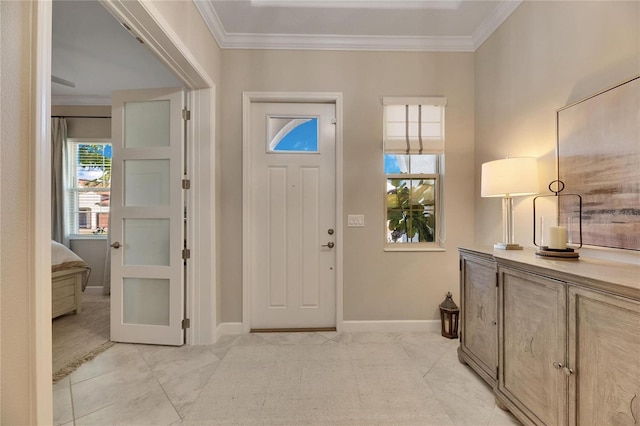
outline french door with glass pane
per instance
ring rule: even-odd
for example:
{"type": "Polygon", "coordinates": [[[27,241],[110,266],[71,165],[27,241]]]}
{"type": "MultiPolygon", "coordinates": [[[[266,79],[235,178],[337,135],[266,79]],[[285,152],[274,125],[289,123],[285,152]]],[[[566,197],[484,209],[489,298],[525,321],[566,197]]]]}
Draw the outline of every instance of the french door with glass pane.
{"type": "Polygon", "coordinates": [[[182,184],[183,172],[183,127],[182,114],[184,95],[181,89],[153,89],[114,92],[112,98],[112,133],[113,151],[110,236],[111,246],[111,341],[174,345],[184,344],[182,324],[184,316],[184,278],[182,252],[184,244],[184,204],[182,184]]]}

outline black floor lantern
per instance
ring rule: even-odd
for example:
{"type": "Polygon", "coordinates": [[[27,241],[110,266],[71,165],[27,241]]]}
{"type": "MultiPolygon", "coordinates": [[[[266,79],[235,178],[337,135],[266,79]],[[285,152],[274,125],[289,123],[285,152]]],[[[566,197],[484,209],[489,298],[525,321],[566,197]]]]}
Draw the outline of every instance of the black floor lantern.
{"type": "Polygon", "coordinates": [[[452,299],[452,294],[448,292],[444,301],[439,305],[441,318],[442,336],[452,339],[457,338],[458,336],[459,308],[452,299]]]}

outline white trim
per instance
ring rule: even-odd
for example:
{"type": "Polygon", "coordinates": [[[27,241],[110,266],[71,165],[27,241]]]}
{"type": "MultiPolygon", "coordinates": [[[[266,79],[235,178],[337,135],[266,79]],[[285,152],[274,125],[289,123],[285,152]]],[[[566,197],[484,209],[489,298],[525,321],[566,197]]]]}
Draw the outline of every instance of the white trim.
{"type": "Polygon", "coordinates": [[[510,15],[519,7],[523,0],[506,0],[499,3],[492,13],[474,32],[472,36],[473,44],[473,51],[477,50],[510,15]]]}
{"type": "Polygon", "coordinates": [[[433,37],[411,36],[386,36],[366,35],[362,36],[291,34],[225,34],[213,34],[222,49],[265,49],[288,50],[330,50],[353,51],[407,51],[430,52],[473,52],[473,39],[469,37],[433,37]]]}
{"type": "Polygon", "coordinates": [[[373,320],[369,321],[343,321],[343,332],[441,332],[441,324],[439,320],[373,320]]]}
{"type": "Polygon", "coordinates": [[[87,286],[84,291],[83,293],[86,295],[103,295],[103,286],[87,286]]]}
{"type": "MultiPolygon", "coordinates": [[[[342,324],[342,329],[337,332],[432,332],[437,333],[441,331],[441,322],[438,320],[374,320],[372,321],[344,321],[342,324]]],[[[249,332],[244,330],[243,322],[227,322],[218,324],[215,332],[216,340],[225,335],[233,335],[248,334],[249,332]]]]}
{"type": "Polygon", "coordinates": [[[432,243],[425,243],[421,245],[423,243],[390,243],[385,241],[385,245],[383,250],[386,252],[445,252],[446,248],[436,242],[432,243]]]}
{"type": "Polygon", "coordinates": [[[422,105],[443,106],[443,107],[447,105],[447,97],[386,97],[382,97],[382,104],[386,106],[387,105],[422,105]]]}
{"type": "Polygon", "coordinates": [[[341,92],[243,92],[243,216],[243,277],[242,281],[243,295],[243,320],[242,325],[244,333],[249,333],[251,328],[251,291],[250,286],[252,274],[250,248],[250,239],[251,231],[249,214],[251,210],[251,199],[247,183],[252,181],[249,155],[250,117],[250,107],[252,102],[302,102],[306,103],[321,102],[330,102],[335,104],[336,118],[336,169],[335,173],[336,183],[336,289],[336,329],[341,332],[343,319],[343,186],[343,97],[341,92]]]}
{"type": "Polygon", "coordinates": [[[359,0],[261,0],[251,0],[252,6],[265,7],[288,7],[331,8],[347,8],[370,9],[400,9],[407,10],[430,9],[434,10],[449,9],[457,9],[463,0],[449,0],[445,1],[437,0],[393,0],[381,1],[359,0]]]}
{"type": "Polygon", "coordinates": [[[457,52],[474,52],[510,15],[524,0],[506,0],[499,3],[492,13],[474,32],[471,36],[448,37],[420,36],[328,35],[294,34],[264,34],[228,33],[225,29],[211,2],[199,1],[194,2],[208,28],[222,49],[282,49],[305,50],[352,50],[375,51],[424,51],[457,52]]]}
{"type": "Polygon", "coordinates": [[[239,322],[228,322],[226,323],[221,323],[216,327],[215,332],[215,337],[216,341],[223,336],[228,335],[237,335],[246,334],[243,330],[243,323],[239,322]]]}
{"type": "Polygon", "coordinates": [[[189,107],[192,111],[188,139],[191,143],[188,149],[190,161],[190,172],[188,177],[192,179],[192,189],[187,192],[191,213],[188,235],[188,240],[192,255],[191,260],[187,262],[187,272],[190,284],[187,288],[187,317],[191,319],[193,327],[187,330],[187,343],[194,345],[212,344],[216,342],[215,317],[217,304],[216,297],[216,273],[217,269],[216,240],[215,187],[216,189],[215,168],[215,103],[216,91],[215,87],[191,91],[189,107]]]}
{"type": "Polygon", "coordinates": [[[32,149],[31,194],[29,214],[33,226],[26,235],[30,236],[29,251],[32,257],[29,285],[34,284],[29,297],[33,311],[30,324],[26,327],[32,337],[30,344],[30,363],[33,368],[31,377],[24,379],[29,380],[33,397],[31,419],[34,424],[51,424],[53,407],[52,398],[52,352],[51,309],[51,253],[50,246],[51,224],[50,214],[51,208],[51,102],[51,54],[52,32],[52,2],[32,2],[35,12],[35,23],[33,30],[35,50],[33,70],[35,79],[34,93],[32,93],[33,135],[32,149]]]}
{"type": "Polygon", "coordinates": [[[247,154],[249,152],[250,124],[250,111],[252,99],[251,94],[243,93],[243,108],[242,112],[243,116],[242,124],[243,130],[243,202],[242,206],[243,216],[242,238],[243,244],[242,307],[242,323],[243,333],[249,333],[251,328],[251,302],[250,285],[252,278],[251,258],[251,251],[249,251],[251,230],[251,222],[248,212],[252,206],[250,193],[247,187],[247,183],[252,181],[252,172],[249,166],[250,160],[247,154]]]}

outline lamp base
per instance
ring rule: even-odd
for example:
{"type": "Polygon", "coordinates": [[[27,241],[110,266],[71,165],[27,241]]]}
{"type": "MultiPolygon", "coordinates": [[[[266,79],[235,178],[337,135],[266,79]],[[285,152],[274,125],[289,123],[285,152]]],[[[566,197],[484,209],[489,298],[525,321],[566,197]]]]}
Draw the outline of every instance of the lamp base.
{"type": "Polygon", "coordinates": [[[507,250],[523,250],[522,246],[518,244],[501,243],[498,243],[494,244],[494,249],[507,250]]]}

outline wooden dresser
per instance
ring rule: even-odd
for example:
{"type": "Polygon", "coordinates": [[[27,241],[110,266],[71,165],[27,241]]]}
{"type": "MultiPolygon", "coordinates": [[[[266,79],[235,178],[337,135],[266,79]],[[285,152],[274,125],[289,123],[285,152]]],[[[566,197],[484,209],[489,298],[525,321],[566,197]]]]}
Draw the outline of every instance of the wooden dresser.
{"type": "Polygon", "coordinates": [[[534,250],[511,251],[495,250],[491,247],[460,248],[461,322],[459,360],[468,365],[493,387],[498,405],[509,410],[524,424],[547,425],[640,425],[640,266],[630,264],[583,258],[576,260],[551,260],[536,257],[534,250]]]}

